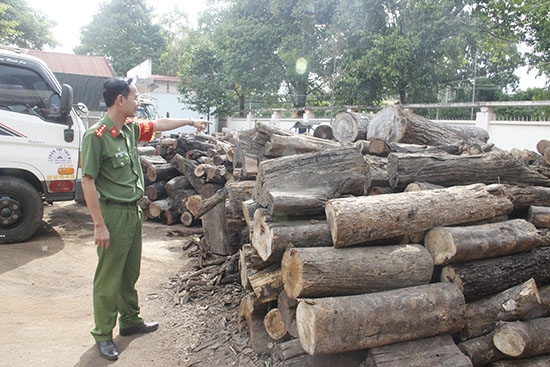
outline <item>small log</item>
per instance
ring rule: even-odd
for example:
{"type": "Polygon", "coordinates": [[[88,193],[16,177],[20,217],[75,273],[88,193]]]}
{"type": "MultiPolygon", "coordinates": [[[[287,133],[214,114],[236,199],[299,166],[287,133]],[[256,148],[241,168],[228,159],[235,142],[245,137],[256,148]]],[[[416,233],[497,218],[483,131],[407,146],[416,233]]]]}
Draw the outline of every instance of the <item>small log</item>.
{"type": "Polygon", "coordinates": [[[151,183],[153,184],[147,186],[145,189],[145,195],[151,199],[149,200],[155,201],[163,199],[167,197],[167,193],[165,187],[166,182],[164,181],[158,181],[156,182],[151,183]]]}
{"type": "Polygon", "coordinates": [[[257,211],[258,215],[254,215],[254,226],[251,238],[252,245],[257,249],[258,253],[264,261],[270,260],[275,261],[280,261],[286,249],[292,247],[332,247],[332,240],[326,220],[298,220],[279,222],[267,222],[264,215],[262,215],[262,211],[257,211]]]}
{"type": "Polygon", "coordinates": [[[426,231],[436,226],[461,224],[510,213],[513,209],[512,204],[502,193],[500,185],[491,185],[476,184],[467,186],[457,186],[444,189],[350,198],[332,199],[326,204],[325,211],[333,242],[335,247],[343,247],[375,240],[394,237],[410,233],[426,231]]]}
{"type": "Polygon", "coordinates": [[[542,240],[533,224],[523,219],[514,219],[509,221],[472,226],[454,227],[435,227],[428,231],[424,238],[424,243],[434,260],[434,265],[439,265],[508,255],[529,250],[540,245],[542,240]]]}
{"type": "Polygon", "coordinates": [[[446,367],[473,367],[472,363],[468,357],[464,355],[454,342],[450,335],[443,335],[427,338],[397,343],[390,345],[369,349],[365,363],[365,367],[425,367],[429,366],[446,367]]]}
{"type": "Polygon", "coordinates": [[[147,169],[147,175],[148,179],[152,182],[163,181],[165,182],[174,177],[180,175],[180,173],[173,165],[169,163],[164,163],[166,164],[162,164],[150,165],[147,169]]]}
{"type": "Polygon", "coordinates": [[[244,244],[239,251],[239,269],[241,285],[243,286],[243,288],[252,290],[248,278],[249,274],[254,273],[259,270],[267,267],[274,264],[268,262],[264,262],[259,256],[254,248],[249,244],[244,244]]]}
{"type": "Polygon", "coordinates": [[[252,231],[254,226],[253,220],[255,211],[260,208],[259,204],[254,200],[253,199],[249,199],[242,202],[242,210],[243,216],[247,224],[248,228],[252,231]]]}
{"type": "Polygon", "coordinates": [[[185,211],[179,215],[179,222],[183,224],[184,226],[188,227],[195,226],[201,223],[201,220],[197,219],[188,211],[185,211]]]}
{"type": "Polygon", "coordinates": [[[463,147],[458,145],[429,146],[425,145],[409,144],[397,143],[377,138],[371,138],[369,144],[368,153],[371,154],[381,156],[388,156],[390,152],[403,153],[414,153],[443,152],[456,155],[462,153],[463,147]]]}
{"type": "Polygon", "coordinates": [[[264,327],[263,320],[268,308],[268,304],[264,304],[258,303],[254,294],[255,293],[249,293],[241,299],[238,315],[238,330],[240,333],[244,333],[243,323],[246,323],[249,335],[250,344],[255,352],[260,354],[269,352],[268,344],[271,340],[264,327]]]}
{"type": "Polygon", "coordinates": [[[250,154],[244,153],[242,158],[243,160],[241,171],[241,177],[244,179],[255,179],[258,173],[258,157],[250,154]]]}
{"type": "Polygon", "coordinates": [[[549,311],[546,305],[542,303],[539,294],[535,281],[532,278],[521,284],[508,289],[493,296],[488,297],[466,304],[466,324],[464,328],[460,333],[460,340],[465,340],[477,337],[489,333],[494,330],[499,321],[511,321],[524,320],[542,317],[547,315],[549,311]]]}
{"type": "Polygon", "coordinates": [[[287,335],[287,330],[285,325],[281,317],[281,315],[278,309],[274,308],[269,311],[264,318],[264,324],[266,331],[271,338],[275,340],[279,340],[287,335]]]}
{"type": "Polygon", "coordinates": [[[506,322],[497,327],[493,335],[493,342],[496,348],[505,355],[518,358],[532,357],[550,353],[550,318],[540,318],[526,321],[506,322]]]}
{"type": "Polygon", "coordinates": [[[162,212],[160,216],[162,223],[168,225],[174,225],[180,223],[180,215],[175,211],[171,209],[162,212]]]}
{"type": "Polygon", "coordinates": [[[465,301],[460,289],[455,285],[443,283],[437,283],[368,294],[300,300],[297,309],[297,323],[302,347],[311,355],[366,349],[442,334],[450,334],[461,330],[464,325],[465,301]]]}
{"type": "Polygon", "coordinates": [[[181,175],[179,175],[171,179],[166,182],[165,188],[167,195],[173,199],[175,199],[176,193],[179,192],[177,191],[194,189],[185,176],[181,175]]]}
{"type": "Polygon", "coordinates": [[[451,264],[442,268],[440,280],[443,282],[452,282],[458,285],[463,292],[466,299],[469,301],[494,294],[522,283],[533,277],[537,284],[541,286],[550,283],[550,247],[539,247],[530,251],[501,257],[469,261],[464,263],[451,264]]]}
{"type": "Polygon", "coordinates": [[[155,147],[151,146],[138,146],[137,149],[138,155],[143,156],[151,156],[156,155],[156,151],[155,147]]]}
{"type": "Polygon", "coordinates": [[[332,127],[328,125],[319,125],[319,126],[315,128],[313,135],[315,137],[323,139],[330,140],[334,139],[334,136],[332,127]]]}
{"type": "Polygon", "coordinates": [[[358,140],[366,140],[369,123],[374,117],[376,115],[369,113],[341,112],[336,115],[333,123],[332,130],[335,139],[341,142],[346,143],[354,142],[358,140]]]}
{"type": "Polygon", "coordinates": [[[493,332],[485,335],[474,338],[458,343],[458,347],[471,361],[474,367],[480,367],[485,366],[490,363],[507,357],[495,347],[493,343],[493,332]]]}
{"type": "Polygon", "coordinates": [[[339,353],[330,354],[315,356],[311,356],[306,353],[301,346],[299,339],[294,339],[284,342],[278,343],[274,346],[272,356],[277,363],[276,366],[285,367],[360,367],[365,357],[366,351],[359,351],[339,353]]]}
{"type": "Polygon", "coordinates": [[[330,149],[337,149],[341,147],[341,143],[306,135],[293,134],[288,136],[276,135],[272,135],[269,141],[263,146],[262,153],[265,157],[274,158],[296,154],[320,152],[330,149]]]}
{"type": "Polygon", "coordinates": [[[527,212],[530,206],[550,206],[550,188],[539,186],[526,186],[508,185],[504,185],[503,188],[505,194],[510,200],[513,203],[515,211],[523,211],[527,212]]]}
{"type": "Polygon", "coordinates": [[[542,155],[544,155],[546,150],[546,149],[550,147],[550,140],[543,139],[539,141],[536,146],[537,152],[542,155]]]}
{"type": "Polygon", "coordinates": [[[196,195],[192,195],[187,198],[186,205],[187,210],[193,214],[195,216],[199,211],[201,206],[202,200],[203,200],[201,195],[197,194],[196,195]]]}
{"type": "Polygon", "coordinates": [[[221,188],[215,194],[204,200],[201,199],[200,206],[195,215],[195,218],[200,218],[207,212],[221,203],[225,203],[225,199],[227,198],[228,190],[225,186],[221,188]]]}
{"type": "Polygon", "coordinates": [[[550,207],[535,206],[531,205],[528,211],[528,215],[527,220],[532,223],[538,228],[550,228],[550,207]]]}
{"type": "Polygon", "coordinates": [[[404,191],[406,192],[417,191],[431,190],[444,188],[443,186],[429,183],[427,182],[414,182],[407,185],[404,191]]]}
{"type": "Polygon", "coordinates": [[[141,155],[139,156],[140,160],[140,163],[142,170],[146,173],[149,166],[164,164],[168,163],[167,162],[162,156],[158,155],[141,155]]]}
{"type": "Polygon", "coordinates": [[[545,355],[526,359],[514,360],[503,360],[492,363],[487,366],[490,367],[546,367],[550,366],[550,355],[545,355]]]}
{"type": "Polygon", "coordinates": [[[189,182],[198,193],[200,193],[205,183],[205,180],[194,175],[194,169],[197,165],[192,161],[186,159],[182,156],[180,154],[176,154],[170,162],[178,171],[186,177],[189,182]]]}
{"type": "Polygon", "coordinates": [[[257,298],[259,303],[266,303],[277,300],[279,294],[283,288],[282,274],[279,264],[273,264],[273,265],[250,274],[248,274],[248,280],[257,298]]]}
{"type": "Polygon", "coordinates": [[[232,182],[228,182],[226,185],[228,192],[228,214],[235,218],[241,218],[245,219],[243,211],[243,202],[252,198],[252,191],[255,185],[255,181],[236,181],[232,182]]]}
{"type": "Polygon", "coordinates": [[[288,297],[284,288],[279,294],[277,302],[279,312],[288,332],[291,336],[296,338],[299,337],[296,320],[296,309],[298,303],[296,299],[288,297]]]}
{"type": "Polygon", "coordinates": [[[423,246],[417,245],[399,245],[397,246],[375,246],[338,249],[332,248],[296,248],[288,249],[283,256],[281,264],[284,288],[288,296],[293,298],[335,296],[377,292],[392,289],[409,287],[429,283],[431,279],[434,265],[431,256],[423,246]]]}
{"type": "Polygon", "coordinates": [[[173,200],[169,198],[164,198],[166,199],[163,199],[151,202],[148,209],[153,218],[159,218],[162,212],[169,210],[174,206],[174,202],[173,200]]]}
{"type": "Polygon", "coordinates": [[[190,189],[180,190],[176,191],[173,195],[169,195],[169,197],[175,201],[174,208],[175,211],[180,214],[184,213],[187,209],[187,202],[190,196],[197,195],[197,192],[192,188],[190,189]]]}
{"type": "Polygon", "coordinates": [[[525,185],[550,186],[550,179],[518,162],[511,154],[505,151],[497,150],[488,153],[472,155],[452,155],[445,153],[391,153],[388,157],[388,180],[392,188],[405,188],[410,182],[423,181],[446,186],[467,185],[477,183],[491,184],[496,183],[504,183],[514,185],[525,185]]]}

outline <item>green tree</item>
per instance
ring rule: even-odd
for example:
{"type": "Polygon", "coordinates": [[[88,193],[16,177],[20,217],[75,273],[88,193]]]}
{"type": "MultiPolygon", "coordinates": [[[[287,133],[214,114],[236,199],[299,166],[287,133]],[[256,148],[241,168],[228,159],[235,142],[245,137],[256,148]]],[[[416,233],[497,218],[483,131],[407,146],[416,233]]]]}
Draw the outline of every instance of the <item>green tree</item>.
{"type": "Polygon", "coordinates": [[[154,65],[158,65],[157,61],[166,48],[166,39],[160,26],[152,23],[152,9],[142,0],[113,0],[100,6],[91,23],[81,29],[81,44],[74,49],[75,53],[105,56],[109,59],[116,73],[123,76],[128,70],[149,58],[154,61],[154,65]]]}
{"type": "Polygon", "coordinates": [[[48,19],[40,12],[29,7],[24,0],[5,0],[0,3],[0,41],[2,44],[33,49],[42,49],[46,46],[54,47],[58,44],[53,35],[51,29],[57,24],[53,21],[48,19]]]}

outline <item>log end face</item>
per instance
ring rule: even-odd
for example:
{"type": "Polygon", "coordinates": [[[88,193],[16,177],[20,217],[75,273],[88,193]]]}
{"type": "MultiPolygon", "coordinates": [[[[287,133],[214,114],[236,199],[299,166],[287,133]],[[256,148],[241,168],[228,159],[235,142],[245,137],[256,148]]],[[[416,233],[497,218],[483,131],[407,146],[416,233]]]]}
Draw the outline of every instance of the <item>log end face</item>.
{"type": "Polygon", "coordinates": [[[316,351],[316,340],[315,338],[316,334],[314,329],[315,321],[315,314],[310,303],[315,301],[303,299],[299,301],[296,312],[296,319],[300,343],[302,347],[309,355],[313,355],[318,354],[316,351]]]}
{"type": "Polygon", "coordinates": [[[431,255],[435,265],[439,265],[448,264],[456,254],[457,250],[453,237],[444,227],[434,227],[425,234],[424,241],[424,245],[431,255]]]}
{"type": "Polygon", "coordinates": [[[524,337],[518,330],[504,326],[496,331],[493,337],[493,341],[494,345],[498,350],[504,354],[509,356],[516,357],[522,355],[526,347],[527,343],[524,337]]]}
{"type": "Polygon", "coordinates": [[[303,262],[298,251],[291,248],[284,252],[281,262],[281,267],[284,290],[289,298],[294,299],[299,298],[303,290],[303,262]]]}
{"type": "Polygon", "coordinates": [[[336,209],[330,199],[325,206],[325,212],[327,223],[332,239],[333,244],[335,248],[341,247],[345,247],[338,241],[338,227],[336,217],[336,209]]]}

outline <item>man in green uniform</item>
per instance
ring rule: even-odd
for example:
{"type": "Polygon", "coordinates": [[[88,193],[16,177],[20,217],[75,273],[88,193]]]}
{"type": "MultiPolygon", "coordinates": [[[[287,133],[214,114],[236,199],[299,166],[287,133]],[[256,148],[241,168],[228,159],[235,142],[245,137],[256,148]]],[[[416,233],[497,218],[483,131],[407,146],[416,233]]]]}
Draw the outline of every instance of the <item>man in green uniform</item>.
{"type": "Polygon", "coordinates": [[[82,154],[82,186],[85,199],[94,224],[94,238],[97,248],[98,262],[93,283],[93,299],[95,327],[91,332],[97,344],[101,356],[110,360],[118,359],[119,352],[113,342],[112,332],[119,314],[119,335],[124,336],[155,331],[159,325],[155,322],[144,322],[140,315],[137,291],[135,287],[140,272],[143,218],[141,209],[135,204],[144,194],[144,180],[136,145],[138,141],[146,142],[151,140],[155,131],[166,131],[185,126],[192,126],[202,132],[210,122],[203,120],[162,118],[155,121],[142,123],[132,122],[138,107],[138,97],[137,88],[129,81],[117,77],[104,82],[103,95],[107,108],[107,113],[99,122],[87,130],[83,137],[82,154]]]}

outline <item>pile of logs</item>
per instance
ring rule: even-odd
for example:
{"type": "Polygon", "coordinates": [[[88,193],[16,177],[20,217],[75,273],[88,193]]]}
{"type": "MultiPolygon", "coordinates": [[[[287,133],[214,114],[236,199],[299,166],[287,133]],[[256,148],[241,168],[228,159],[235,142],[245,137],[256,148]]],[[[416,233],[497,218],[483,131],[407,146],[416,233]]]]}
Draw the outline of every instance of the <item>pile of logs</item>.
{"type": "MultiPolygon", "coordinates": [[[[256,128],[235,133],[227,140],[233,149],[224,182],[191,184],[201,198],[204,245],[211,253],[230,255],[238,250],[241,285],[250,291],[242,298],[239,311],[239,330],[248,332],[252,348],[259,353],[271,353],[275,362],[282,366],[549,366],[550,358],[550,239],[546,229],[550,227],[550,172],[542,154],[528,151],[504,151],[489,144],[486,131],[439,125],[393,105],[373,116],[361,120],[360,134],[347,134],[349,141],[326,140],[258,124],[256,128]],[[231,233],[229,220],[242,223],[231,233]]],[[[171,158],[171,164],[191,182],[189,158],[171,158]]]]}

